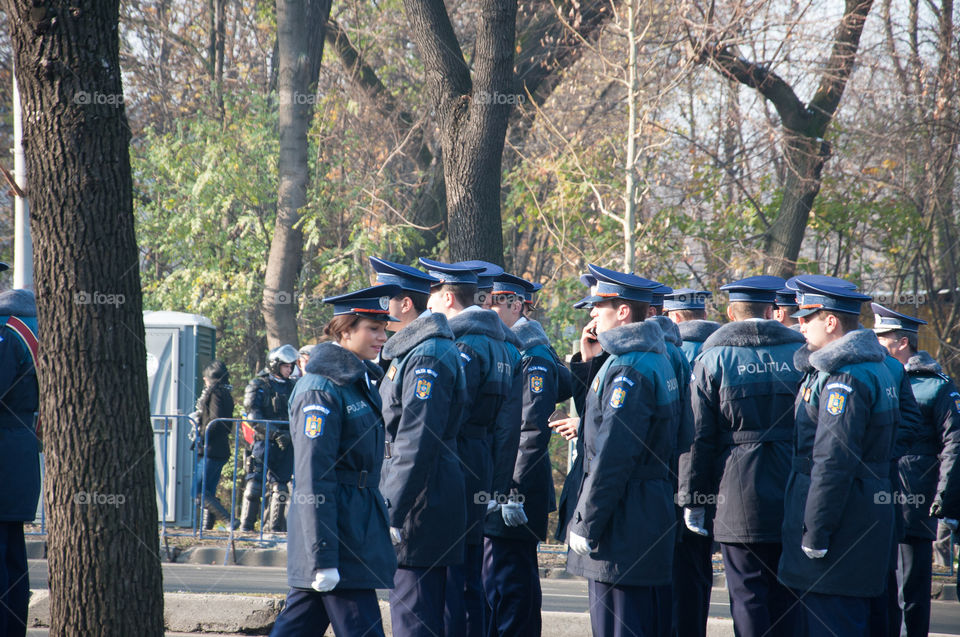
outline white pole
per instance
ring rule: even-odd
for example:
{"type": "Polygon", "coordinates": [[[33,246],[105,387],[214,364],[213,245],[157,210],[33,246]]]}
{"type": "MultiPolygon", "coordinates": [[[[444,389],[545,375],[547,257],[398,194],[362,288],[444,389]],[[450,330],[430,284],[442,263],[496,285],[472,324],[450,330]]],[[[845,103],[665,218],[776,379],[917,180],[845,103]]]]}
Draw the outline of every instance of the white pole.
{"type": "MultiPolygon", "coordinates": [[[[14,261],[13,265],[14,283],[14,289],[33,289],[32,244],[29,224],[28,205],[26,199],[15,195],[14,261]]],[[[26,175],[25,158],[23,146],[23,133],[21,104],[17,83],[14,76],[13,89],[14,133],[14,170],[15,180],[21,191],[26,192],[26,175]]]]}

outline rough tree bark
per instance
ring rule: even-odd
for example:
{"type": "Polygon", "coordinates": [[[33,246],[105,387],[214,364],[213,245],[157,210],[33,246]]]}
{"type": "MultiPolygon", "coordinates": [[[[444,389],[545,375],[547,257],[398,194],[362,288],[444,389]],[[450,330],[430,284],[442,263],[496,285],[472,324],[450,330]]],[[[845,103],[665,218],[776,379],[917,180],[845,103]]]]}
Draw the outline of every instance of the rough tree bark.
{"type": "Polygon", "coordinates": [[[288,343],[297,344],[297,305],[295,290],[302,263],[303,232],[295,226],[300,219],[299,210],[305,205],[308,180],[308,132],[313,113],[318,75],[323,52],[325,26],[331,7],[331,0],[277,0],[279,80],[279,120],[280,148],[278,161],[279,181],[277,216],[265,275],[262,308],[266,328],[268,349],[288,343]]]}
{"type": "Polygon", "coordinates": [[[132,185],[128,146],[130,134],[124,109],[119,59],[118,0],[93,2],[2,0],[9,23],[23,110],[35,277],[41,339],[38,370],[46,463],[44,498],[49,523],[48,548],[51,601],[51,635],[163,635],[163,605],[154,478],[154,443],[149,417],[141,291],[132,206],[132,185]]]}
{"type": "Polygon", "coordinates": [[[785,166],[783,196],[778,215],[764,235],[766,269],[768,273],[788,277],[794,273],[810,211],[820,188],[822,169],[830,154],[830,146],[823,138],[837,110],[847,82],[853,70],[863,26],[872,5],[872,0],[846,0],[844,14],[834,36],[831,54],[822,71],[818,89],[808,104],[804,104],[785,80],[764,66],[744,59],[734,47],[716,39],[691,37],[697,61],[708,64],[724,76],[755,89],[776,108],[784,128],[782,150],[785,166]]]}
{"type": "Polygon", "coordinates": [[[501,164],[505,137],[512,103],[516,101],[513,91],[513,66],[517,5],[517,0],[480,0],[473,64],[472,77],[442,0],[403,0],[426,73],[428,89],[438,115],[449,224],[450,257],[453,261],[477,258],[503,264],[502,225],[500,211],[501,164]]]}

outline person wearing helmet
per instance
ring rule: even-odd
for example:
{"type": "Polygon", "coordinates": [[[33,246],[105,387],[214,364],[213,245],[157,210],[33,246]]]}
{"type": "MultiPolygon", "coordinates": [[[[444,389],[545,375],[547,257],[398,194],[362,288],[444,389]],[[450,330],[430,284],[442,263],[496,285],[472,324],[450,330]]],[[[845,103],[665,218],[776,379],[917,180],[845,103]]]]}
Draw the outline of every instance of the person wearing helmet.
{"type": "Polygon", "coordinates": [[[401,288],[389,283],[323,299],[334,306],[334,316],[323,331],[330,340],[316,346],[290,398],[290,431],[295,451],[296,479],[290,513],[287,577],[290,590],[271,634],[275,637],[324,633],[331,624],[336,635],[384,636],[376,589],[393,588],[397,559],[390,536],[387,507],[379,488],[386,441],[381,399],[375,384],[383,372],[373,363],[387,339],[385,323],[397,320],[389,315],[390,300],[401,288]]]}
{"type": "Polygon", "coordinates": [[[266,480],[267,485],[264,509],[267,514],[264,530],[275,532],[286,532],[286,520],[285,509],[289,492],[287,484],[292,477],[293,465],[293,455],[288,421],[288,400],[295,384],[291,377],[298,355],[297,349],[288,344],[269,351],[267,365],[246,387],[244,401],[245,417],[254,421],[255,439],[245,458],[246,482],[241,513],[241,531],[252,531],[260,510],[260,495],[263,488],[263,468],[265,452],[268,448],[266,480]],[[281,424],[257,422],[257,421],[285,421],[281,424]]]}

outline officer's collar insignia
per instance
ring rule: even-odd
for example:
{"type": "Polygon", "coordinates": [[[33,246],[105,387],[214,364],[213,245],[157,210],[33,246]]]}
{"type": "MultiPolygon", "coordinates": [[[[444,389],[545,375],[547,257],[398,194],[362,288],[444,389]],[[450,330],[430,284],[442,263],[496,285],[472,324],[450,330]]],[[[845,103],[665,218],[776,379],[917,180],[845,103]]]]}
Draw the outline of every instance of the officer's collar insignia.
{"type": "Polygon", "coordinates": [[[395,364],[391,364],[388,370],[386,375],[389,380],[393,381],[395,377],[397,372],[397,368],[395,364]]]}
{"type": "Polygon", "coordinates": [[[832,392],[828,395],[826,408],[829,414],[836,416],[841,415],[844,411],[846,404],[846,400],[847,396],[841,391],[837,390],[832,392]]]}
{"type": "Polygon", "coordinates": [[[804,388],[803,393],[803,399],[805,402],[809,402],[812,394],[812,388],[808,386],[804,388]]]}
{"type": "Polygon", "coordinates": [[[592,389],[594,392],[598,391],[600,384],[600,378],[599,373],[595,378],[593,383],[592,385],[592,389]]]}

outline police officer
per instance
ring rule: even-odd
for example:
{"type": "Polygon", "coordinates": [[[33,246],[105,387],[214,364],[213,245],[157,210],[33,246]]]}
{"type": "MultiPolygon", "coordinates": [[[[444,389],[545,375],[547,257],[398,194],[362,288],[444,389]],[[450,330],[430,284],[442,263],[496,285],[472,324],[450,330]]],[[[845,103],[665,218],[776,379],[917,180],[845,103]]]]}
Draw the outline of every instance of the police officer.
{"type": "Polygon", "coordinates": [[[798,276],[797,280],[800,328],[808,343],[794,357],[795,367],[805,374],[796,401],[793,467],[787,483],[781,557],[777,578],[800,596],[810,635],[867,636],[871,599],[884,591],[894,530],[894,512],[889,472],[893,443],[900,417],[896,384],[884,362],[887,353],[870,330],[858,329],[861,302],[871,300],[839,279],[798,276]]]}
{"type": "MultiPolygon", "coordinates": [[[[901,491],[897,504],[905,526],[905,537],[899,541],[897,579],[903,615],[902,620],[908,637],[925,635],[929,632],[932,543],[936,536],[936,518],[957,518],[960,514],[960,468],[957,457],[960,452],[960,394],[952,381],[927,351],[919,351],[918,330],[926,321],[871,303],[875,318],[873,329],[883,347],[904,366],[921,411],[922,436],[907,449],[898,462],[901,491]]],[[[891,629],[892,634],[900,634],[900,625],[898,621],[891,629]]]]}
{"type": "Polygon", "coordinates": [[[706,536],[704,514],[707,503],[716,503],[713,537],[720,543],[735,630],[738,635],[793,635],[795,598],[777,579],[776,574],[780,557],[784,493],[790,470],[794,429],[793,406],[802,374],[792,365],[795,352],[804,345],[804,337],[773,319],[776,292],[785,282],[776,276],[754,276],[720,287],[730,295],[727,313],[732,322],[721,326],[706,340],[694,366],[692,400],[696,433],[689,460],[690,470],[680,491],[689,495],[684,517],[688,530],[706,536]]]}
{"type": "Polygon", "coordinates": [[[380,397],[373,384],[381,370],[369,361],[376,358],[387,338],[384,326],[389,319],[389,299],[400,290],[396,285],[383,285],[323,299],[334,306],[334,315],[323,332],[331,341],[314,347],[304,374],[290,397],[289,419],[295,459],[296,479],[291,506],[291,525],[288,541],[288,580],[291,590],[271,634],[275,637],[323,633],[331,623],[336,635],[384,635],[375,588],[392,588],[397,559],[391,544],[385,501],[378,488],[385,447],[385,440],[380,397]]]}
{"type": "Polygon", "coordinates": [[[648,317],[659,316],[664,316],[664,304],[666,295],[672,294],[673,290],[670,286],[657,282],[657,286],[652,290],[651,299],[648,311],[648,317]]]}
{"type": "Polygon", "coordinates": [[[493,483],[493,461],[490,443],[496,424],[497,415],[511,392],[514,374],[504,342],[503,324],[497,314],[476,305],[478,273],[483,272],[482,268],[447,264],[421,257],[420,262],[431,276],[442,282],[432,286],[429,307],[433,313],[444,313],[455,336],[465,374],[467,394],[463,407],[464,416],[457,437],[458,455],[463,469],[467,510],[465,559],[462,566],[452,565],[448,567],[445,603],[445,634],[449,637],[482,635],[485,627],[485,601],[482,582],[483,547],[482,540],[483,525],[493,483]]]}
{"type": "Polygon", "coordinates": [[[392,360],[380,385],[386,433],[386,451],[380,485],[386,501],[391,534],[399,561],[389,602],[394,636],[435,637],[444,633],[444,602],[448,566],[463,564],[466,512],[463,471],[458,460],[456,438],[466,397],[466,385],[457,347],[445,315],[427,310],[430,286],[440,281],[412,267],[370,257],[379,284],[396,284],[400,289],[389,301],[390,313],[400,320],[390,326],[397,330],[384,347],[383,358],[392,360]]]}
{"type": "Polygon", "coordinates": [[[537,555],[537,543],[546,539],[548,514],[556,508],[549,448],[551,430],[548,422],[557,402],[559,383],[558,365],[542,326],[524,316],[524,294],[533,292],[533,284],[509,273],[498,276],[493,289],[493,309],[521,342],[522,418],[516,425],[519,436],[518,452],[514,454],[507,501],[487,517],[485,527],[484,560],[484,583],[490,615],[488,635],[539,635],[541,631],[541,593],[537,555]]]}
{"type": "Polygon", "coordinates": [[[477,296],[475,300],[475,304],[483,309],[491,309],[492,305],[491,292],[494,286],[494,282],[495,278],[504,273],[503,268],[495,264],[481,260],[468,260],[454,263],[453,265],[475,269],[477,276],[477,296]]]}
{"type": "Polygon", "coordinates": [[[704,342],[715,331],[721,326],[718,322],[706,320],[706,301],[712,297],[712,292],[687,288],[682,288],[664,296],[664,310],[666,314],[678,327],[682,343],[680,347],[688,361],[692,365],[704,342]]]}
{"type": "MultiPolygon", "coordinates": [[[[267,367],[249,382],[245,390],[244,403],[247,419],[286,421],[288,413],[288,399],[296,382],[290,378],[298,357],[298,351],[291,345],[285,345],[271,350],[267,358],[267,367]]],[[[264,504],[268,514],[266,529],[275,532],[286,531],[285,509],[288,497],[288,484],[292,475],[294,461],[288,424],[271,424],[269,426],[269,443],[267,476],[267,497],[269,502],[264,504]]],[[[252,531],[259,515],[267,426],[263,423],[255,423],[256,437],[251,450],[245,459],[246,483],[241,513],[241,531],[252,531]]]]}
{"type": "Polygon", "coordinates": [[[673,370],[664,354],[663,332],[651,322],[645,322],[652,286],[647,279],[589,266],[598,283],[592,314],[599,344],[610,356],[592,381],[579,434],[583,450],[582,479],[575,490],[578,496],[567,530],[568,554],[567,571],[587,578],[593,635],[652,635],[665,633],[670,627],[670,602],[659,597],[670,582],[676,523],[670,477],[678,429],[678,384],[673,370]]]}
{"type": "Polygon", "coordinates": [[[791,327],[799,331],[798,322],[792,315],[797,311],[798,307],[796,299],[796,291],[785,286],[777,291],[776,296],[776,306],[774,312],[774,319],[786,326],[791,327]]]}
{"type": "MultiPolygon", "coordinates": [[[[40,493],[39,444],[34,415],[38,408],[38,386],[34,360],[37,343],[37,315],[34,294],[28,290],[9,290],[0,294],[0,480],[4,486],[0,491],[0,635],[25,636],[30,592],[23,524],[34,520],[40,493]]],[[[0,263],[0,272],[9,268],[6,264],[0,263]]]]}

